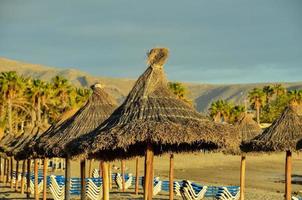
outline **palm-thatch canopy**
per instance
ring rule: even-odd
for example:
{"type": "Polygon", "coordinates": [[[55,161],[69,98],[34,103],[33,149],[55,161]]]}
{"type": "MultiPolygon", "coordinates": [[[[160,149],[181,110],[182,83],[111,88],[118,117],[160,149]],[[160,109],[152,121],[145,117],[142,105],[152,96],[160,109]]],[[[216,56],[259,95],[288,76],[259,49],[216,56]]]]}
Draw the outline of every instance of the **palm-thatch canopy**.
{"type": "Polygon", "coordinates": [[[214,123],[199,113],[190,105],[177,97],[168,87],[168,83],[164,72],[163,65],[168,56],[168,49],[162,48],[154,48],[148,54],[148,62],[149,66],[145,72],[141,75],[128,95],[126,99],[102,125],[90,134],[84,135],[78,140],[73,141],[68,147],[68,151],[72,156],[87,155],[105,160],[110,160],[118,158],[125,158],[140,155],[144,155],[147,143],[152,144],[155,154],[161,154],[165,152],[172,152],[193,151],[203,149],[218,150],[216,149],[229,150],[234,150],[239,147],[240,139],[239,132],[233,126],[214,123]]]}
{"type": "Polygon", "coordinates": [[[296,149],[296,145],[298,140],[302,138],[302,123],[301,118],[298,114],[295,106],[291,105],[286,108],[283,112],[280,117],[273,122],[271,126],[264,130],[263,133],[248,142],[244,142],[242,146],[242,150],[248,152],[248,151],[265,152],[271,152],[276,151],[274,152],[295,151],[296,149]]]}
{"type": "Polygon", "coordinates": [[[258,123],[254,120],[250,114],[244,114],[238,121],[235,125],[239,130],[241,132],[242,138],[243,141],[247,141],[252,139],[254,138],[262,132],[262,130],[258,123]]]}
{"type": "Polygon", "coordinates": [[[14,135],[10,134],[5,134],[7,135],[4,135],[0,141],[0,148],[1,156],[4,157],[2,156],[7,155],[6,152],[9,147],[10,144],[14,141],[16,137],[14,135]]]}
{"type": "Polygon", "coordinates": [[[99,84],[95,84],[92,88],[93,89],[93,93],[89,98],[85,105],[81,108],[73,115],[58,125],[55,125],[48,130],[36,141],[35,148],[37,155],[44,157],[65,157],[66,155],[64,148],[67,143],[83,134],[86,134],[90,132],[100,125],[105,119],[107,119],[116,107],[116,101],[104,91],[103,85],[99,84]]]}
{"type": "Polygon", "coordinates": [[[33,145],[38,138],[40,137],[43,132],[49,128],[49,125],[45,125],[47,124],[43,125],[35,126],[24,140],[16,146],[11,150],[12,155],[18,160],[22,160],[32,158],[34,157],[32,153],[33,149],[33,145]]]}

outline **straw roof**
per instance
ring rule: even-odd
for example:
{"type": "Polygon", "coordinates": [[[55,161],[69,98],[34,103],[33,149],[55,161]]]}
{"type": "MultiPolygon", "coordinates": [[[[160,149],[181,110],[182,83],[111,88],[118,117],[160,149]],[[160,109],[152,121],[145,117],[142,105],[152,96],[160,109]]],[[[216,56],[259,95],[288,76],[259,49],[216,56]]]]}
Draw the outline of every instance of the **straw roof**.
{"type": "Polygon", "coordinates": [[[5,134],[7,135],[4,135],[0,141],[0,151],[2,154],[3,155],[7,153],[5,153],[9,147],[10,143],[15,140],[16,137],[14,135],[10,134],[5,134]]]}
{"type": "Polygon", "coordinates": [[[17,160],[21,160],[25,159],[32,158],[34,157],[33,150],[33,145],[34,145],[36,140],[40,137],[43,132],[49,128],[49,125],[47,124],[43,125],[40,125],[33,128],[27,138],[23,140],[23,142],[13,148],[11,152],[17,160]]]}
{"type": "Polygon", "coordinates": [[[47,131],[36,141],[35,150],[38,156],[55,157],[65,157],[66,155],[64,148],[67,143],[76,138],[82,135],[90,132],[100,125],[104,120],[108,118],[113,111],[117,104],[115,100],[105,92],[103,86],[100,84],[96,84],[92,87],[93,93],[89,98],[85,105],[81,108],[73,115],[64,121],[59,124],[60,125],[55,125],[47,131]]]}
{"type": "Polygon", "coordinates": [[[301,118],[298,114],[295,106],[288,106],[283,112],[280,117],[273,122],[271,126],[264,130],[263,133],[256,137],[252,140],[248,142],[243,143],[242,148],[243,151],[250,151],[271,152],[276,151],[278,152],[290,150],[295,152],[296,148],[297,141],[302,138],[302,123],[301,118]]]}
{"type": "Polygon", "coordinates": [[[242,140],[245,141],[250,140],[254,138],[262,132],[262,130],[258,123],[254,120],[250,114],[244,114],[239,120],[239,121],[235,123],[235,126],[238,127],[238,128],[242,135],[242,140]]]}
{"type": "Polygon", "coordinates": [[[163,65],[168,55],[168,50],[164,48],[157,48],[151,50],[148,54],[148,60],[149,66],[136,82],[133,88],[121,106],[117,108],[114,112],[104,123],[104,124],[91,133],[83,136],[79,139],[72,142],[68,147],[68,152],[73,156],[87,156],[89,154],[93,157],[99,158],[105,160],[109,160],[117,158],[125,158],[138,155],[144,155],[146,144],[151,143],[156,154],[160,154],[171,151],[175,152],[192,151],[203,149],[218,150],[216,149],[229,150],[234,150],[239,146],[240,138],[238,131],[232,126],[215,123],[206,118],[185,102],[174,95],[168,87],[168,83],[164,72],[163,65]]]}

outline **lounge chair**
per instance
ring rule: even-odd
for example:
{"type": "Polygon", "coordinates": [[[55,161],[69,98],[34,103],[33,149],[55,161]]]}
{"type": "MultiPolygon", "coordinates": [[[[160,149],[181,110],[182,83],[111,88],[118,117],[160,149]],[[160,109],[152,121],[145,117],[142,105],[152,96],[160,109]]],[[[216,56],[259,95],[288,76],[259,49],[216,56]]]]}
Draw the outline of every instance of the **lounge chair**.
{"type": "MultiPolygon", "coordinates": [[[[120,190],[122,189],[122,177],[120,173],[117,173],[115,179],[117,185],[120,190]]],[[[132,174],[129,174],[128,176],[128,180],[125,180],[125,189],[128,189],[132,184],[132,178],[133,180],[132,174]]]]}
{"type": "Polygon", "coordinates": [[[159,180],[159,177],[156,177],[154,182],[155,184],[153,190],[153,196],[155,196],[161,191],[162,187],[162,181],[159,180]]]}
{"type": "Polygon", "coordinates": [[[100,176],[99,170],[97,169],[93,169],[92,176],[94,178],[99,178],[100,176]]]}
{"type": "Polygon", "coordinates": [[[237,193],[233,194],[232,194],[227,187],[220,187],[218,190],[218,191],[216,195],[216,199],[219,200],[238,200],[240,197],[240,190],[239,190],[240,188],[238,187],[235,192],[237,193]]]}
{"type": "Polygon", "coordinates": [[[175,192],[176,196],[181,196],[181,194],[180,190],[181,186],[180,186],[179,182],[174,182],[173,187],[174,185],[173,190],[174,188],[174,194],[175,192]]]}
{"type": "Polygon", "coordinates": [[[197,194],[196,192],[192,185],[193,184],[189,181],[185,181],[184,183],[184,187],[187,187],[188,189],[189,194],[192,199],[195,200],[200,200],[204,198],[205,196],[205,194],[207,190],[207,186],[203,186],[199,192],[197,194]]]}
{"type": "Polygon", "coordinates": [[[55,200],[64,200],[65,196],[65,185],[59,185],[54,175],[51,175],[50,178],[50,184],[49,188],[52,195],[54,199],[55,200]]]}
{"type": "Polygon", "coordinates": [[[97,186],[96,183],[94,183],[92,179],[88,179],[86,187],[86,194],[89,199],[94,200],[101,200],[102,198],[103,192],[102,188],[102,184],[99,185],[101,186],[97,186]]]}

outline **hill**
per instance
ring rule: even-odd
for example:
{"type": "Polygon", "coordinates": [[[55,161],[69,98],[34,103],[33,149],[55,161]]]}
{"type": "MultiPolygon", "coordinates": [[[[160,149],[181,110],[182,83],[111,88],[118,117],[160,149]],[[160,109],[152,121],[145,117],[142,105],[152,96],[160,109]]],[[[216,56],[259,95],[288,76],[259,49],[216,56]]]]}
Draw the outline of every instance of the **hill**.
{"type": "MultiPolygon", "coordinates": [[[[37,64],[33,64],[22,62],[0,57],[0,72],[5,71],[16,71],[21,75],[33,77],[48,81],[53,77],[57,75],[63,76],[69,79],[74,85],[79,86],[88,87],[98,81],[103,82],[106,86],[106,90],[121,102],[128,93],[134,84],[135,80],[121,78],[99,77],[94,76],[79,70],[71,69],[62,69],[55,67],[51,67],[37,64]]],[[[208,108],[212,101],[219,99],[225,99],[237,103],[242,103],[247,95],[248,91],[255,87],[262,87],[268,84],[276,84],[274,83],[262,83],[240,84],[203,84],[183,83],[188,87],[189,93],[189,97],[194,100],[196,107],[199,111],[207,111],[208,108]]],[[[302,80],[301,82],[287,83],[281,83],[289,89],[302,89],[302,80]]]]}

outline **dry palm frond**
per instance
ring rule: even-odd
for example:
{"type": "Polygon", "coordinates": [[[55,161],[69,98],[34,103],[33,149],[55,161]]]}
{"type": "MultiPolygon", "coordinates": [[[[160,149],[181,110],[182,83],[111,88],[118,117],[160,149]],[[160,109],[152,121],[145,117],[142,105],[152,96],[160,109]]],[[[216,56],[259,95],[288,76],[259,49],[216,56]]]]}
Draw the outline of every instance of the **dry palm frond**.
{"type": "Polygon", "coordinates": [[[117,108],[107,120],[95,130],[88,134],[84,135],[70,143],[67,147],[70,156],[76,157],[89,155],[102,159],[128,158],[134,156],[144,154],[147,142],[152,145],[156,154],[161,154],[167,152],[196,151],[203,149],[228,151],[230,152],[239,150],[240,137],[239,132],[233,126],[214,123],[202,115],[182,100],[176,97],[170,89],[169,90],[163,67],[155,67],[152,65],[162,65],[166,59],[167,55],[167,49],[152,49],[149,54],[149,67],[139,78],[121,106],[117,108]]]}
{"type": "Polygon", "coordinates": [[[54,125],[44,133],[42,135],[37,141],[34,149],[37,156],[56,157],[65,157],[66,153],[64,149],[65,145],[71,141],[84,134],[86,134],[92,131],[101,124],[104,120],[108,118],[113,111],[116,106],[115,100],[105,92],[101,84],[97,84],[93,86],[93,93],[88,100],[84,106],[80,108],[77,112],[70,116],[70,112],[68,118],[61,119],[59,123],[54,125]]]}
{"type": "Polygon", "coordinates": [[[302,122],[301,118],[298,114],[295,107],[289,105],[283,112],[279,118],[274,121],[272,125],[263,131],[263,133],[248,142],[243,143],[242,150],[246,151],[250,151],[271,152],[276,151],[278,152],[290,150],[291,152],[296,150],[297,141],[302,138],[302,122]]]}
{"type": "Polygon", "coordinates": [[[244,114],[244,116],[240,119],[239,120],[235,125],[238,128],[242,135],[242,140],[245,141],[250,140],[254,138],[262,132],[262,130],[258,123],[254,120],[253,120],[252,116],[248,114],[244,114]]]}

